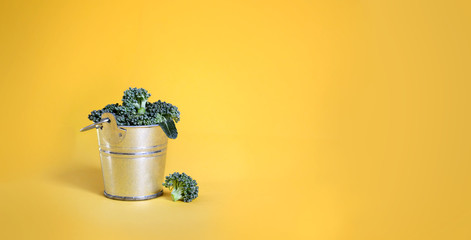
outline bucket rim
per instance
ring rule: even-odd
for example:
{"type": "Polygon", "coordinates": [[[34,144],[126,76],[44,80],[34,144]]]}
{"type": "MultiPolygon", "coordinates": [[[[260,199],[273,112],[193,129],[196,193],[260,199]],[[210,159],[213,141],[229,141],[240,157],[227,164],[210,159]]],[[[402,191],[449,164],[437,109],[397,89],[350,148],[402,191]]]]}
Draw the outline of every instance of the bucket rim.
{"type": "Polygon", "coordinates": [[[148,125],[132,126],[122,126],[118,125],[118,127],[125,128],[149,128],[161,126],[158,124],[155,125],[148,125]]]}

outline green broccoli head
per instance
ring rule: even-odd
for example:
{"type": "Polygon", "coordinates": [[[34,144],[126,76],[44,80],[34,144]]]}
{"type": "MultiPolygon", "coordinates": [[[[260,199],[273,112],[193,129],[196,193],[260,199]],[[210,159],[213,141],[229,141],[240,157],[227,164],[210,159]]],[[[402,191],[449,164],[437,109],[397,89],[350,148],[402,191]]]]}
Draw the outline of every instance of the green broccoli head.
{"type": "Polygon", "coordinates": [[[152,125],[156,125],[158,124],[157,119],[147,114],[134,114],[136,115],[131,115],[127,116],[127,119],[126,119],[129,126],[139,126],[152,125]]]}
{"type": "MultiPolygon", "coordinates": [[[[158,115],[162,117],[169,119],[171,119],[178,123],[180,119],[180,113],[177,107],[169,103],[163,102],[161,100],[157,100],[159,101],[153,103],[149,103],[146,108],[146,111],[153,115],[158,115]]],[[[163,122],[164,120],[163,118],[158,122],[163,122]]]]}
{"type": "Polygon", "coordinates": [[[127,114],[127,110],[125,107],[121,106],[117,103],[115,104],[109,104],[102,109],[100,110],[95,110],[90,113],[88,117],[91,121],[95,122],[99,122],[101,119],[101,115],[104,113],[112,113],[115,115],[116,119],[118,125],[125,125],[126,123],[126,119],[125,115],[127,114]]]}
{"type": "Polygon", "coordinates": [[[103,114],[103,110],[93,110],[88,116],[89,120],[90,120],[96,123],[97,121],[98,123],[101,119],[101,115],[103,114]]]}
{"type": "Polygon", "coordinates": [[[136,110],[138,114],[144,114],[146,111],[146,105],[148,98],[152,95],[146,91],[148,90],[146,90],[142,88],[130,88],[124,92],[124,95],[122,99],[124,108],[125,107],[130,109],[127,110],[132,112],[132,111],[136,110]]]}
{"type": "Polygon", "coordinates": [[[166,134],[169,138],[174,139],[178,136],[178,133],[174,122],[178,122],[180,119],[180,113],[177,107],[169,103],[163,102],[159,100],[153,103],[149,103],[146,108],[146,114],[155,119],[156,123],[160,125],[162,129],[166,134]]]}
{"type": "Polygon", "coordinates": [[[189,176],[184,173],[181,174],[176,172],[166,177],[165,181],[163,184],[163,186],[171,190],[171,197],[173,201],[181,200],[185,202],[190,202],[198,197],[199,188],[196,181],[189,176]]]}
{"type": "Polygon", "coordinates": [[[172,139],[175,139],[178,135],[175,123],[180,120],[180,113],[177,107],[169,103],[163,102],[159,100],[156,102],[148,102],[148,98],[152,95],[142,88],[130,88],[125,91],[122,100],[123,101],[122,105],[118,104],[110,104],[99,110],[95,110],[90,113],[88,117],[92,122],[100,122],[102,113],[113,113],[116,119],[118,126],[134,126],[159,125],[167,136],[172,139]]]}

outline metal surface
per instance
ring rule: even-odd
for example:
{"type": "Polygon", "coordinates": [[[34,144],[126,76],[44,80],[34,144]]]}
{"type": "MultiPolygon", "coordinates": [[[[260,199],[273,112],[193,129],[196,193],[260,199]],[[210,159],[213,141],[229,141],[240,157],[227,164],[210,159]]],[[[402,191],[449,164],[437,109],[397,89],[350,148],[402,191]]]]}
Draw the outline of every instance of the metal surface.
{"type": "Polygon", "coordinates": [[[105,191],[104,190],[104,195],[109,198],[112,199],[128,201],[148,200],[151,199],[158,197],[162,195],[163,195],[163,191],[161,191],[155,194],[146,196],[128,197],[117,196],[109,194],[105,191]]]}
{"type": "Polygon", "coordinates": [[[99,145],[105,192],[105,196],[113,199],[126,200],[143,200],[153,198],[160,196],[163,189],[162,183],[164,179],[164,171],[166,159],[166,150],[168,138],[159,125],[145,126],[117,126],[113,113],[103,113],[102,120],[109,118],[108,122],[102,123],[102,127],[97,127],[98,141],[99,145]]]}
{"type": "MultiPolygon", "coordinates": [[[[127,129],[118,127],[117,124],[116,120],[113,114],[111,113],[103,113],[102,116],[102,121],[105,119],[109,119],[108,122],[110,124],[102,124],[102,126],[99,130],[99,134],[101,134],[102,142],[110,146],[113,145],[113,146],[119,144],[124,138],[126,134],[126,130],[127,129]]],[[[130,146],[132,147],[132,143],[130,146]]]]}
{"type": "Polygon", "coordinates": [[[81,129],[80,132],[88,131],[89,130],[99,127],[104,123],[110,121],[108,120],[110,119],[106,118],[96,123],[94,123],[81,129]]]}

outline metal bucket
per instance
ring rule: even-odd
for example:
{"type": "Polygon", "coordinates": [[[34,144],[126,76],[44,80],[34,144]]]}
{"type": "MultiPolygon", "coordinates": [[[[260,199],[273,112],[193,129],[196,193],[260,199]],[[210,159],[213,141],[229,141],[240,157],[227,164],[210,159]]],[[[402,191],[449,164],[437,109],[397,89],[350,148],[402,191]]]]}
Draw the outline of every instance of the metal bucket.
{"type": "Polygon", "coordinates": [[[110,113],[103,113],[102,116],[101,126],[96,125],[104,184],[104,195],[109,198],[123,200],[143,200],[155,198],[163,194],[163,188],[162,183],[164,179],[164,173],[166,158],[166,150],[168,138],[159,125],[141,126],[117,126],[114,115],[110,113]]]}

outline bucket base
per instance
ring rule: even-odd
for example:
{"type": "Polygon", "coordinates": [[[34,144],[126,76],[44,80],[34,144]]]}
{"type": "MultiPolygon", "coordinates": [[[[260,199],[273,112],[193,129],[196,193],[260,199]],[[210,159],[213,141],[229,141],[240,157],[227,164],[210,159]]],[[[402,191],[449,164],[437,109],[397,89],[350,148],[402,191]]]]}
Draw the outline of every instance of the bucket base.
{"type": "Polygon", "coordinates": [[[122,196],[118,196],[109,194],[105,191],[104,190],[104,195],[108,198],[118,200],[131,201],[146,200],[155,198],[160,196],[163,194],[163,190],[161,190],[161,191],[157,193],[152,195],[142,196],[130,197],[122,196]]]}

